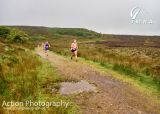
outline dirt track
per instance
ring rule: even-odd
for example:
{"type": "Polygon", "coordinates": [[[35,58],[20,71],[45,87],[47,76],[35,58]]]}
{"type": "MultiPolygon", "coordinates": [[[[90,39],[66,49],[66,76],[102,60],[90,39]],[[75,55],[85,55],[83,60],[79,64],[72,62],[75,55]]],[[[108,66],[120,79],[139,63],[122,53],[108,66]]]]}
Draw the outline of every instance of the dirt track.
{"type": "MultiPolygon", "coordinates": [[[[82,61],[75,62],[63,57],[50,52],[49,53],[49,57],[47,57],[48,61],[56,67],[59,73],[63,76],[68,79],[83,80],[85,80],[92,84],[93,84],[98,88],[98,92],[96,93],[86,93],[75,96],[74,101],[79,105],[81,109],[83,114],[160,114],[160,105],[156,104],[149,100],[149,98],[137,90],[127,84],[121,82],[114,79],[109,76],[104,76],[94,68],[90,65],[82,61]]],[[[46,57],[43,51],[39,49],[36,49],[37,53],[44,58],[46,58],[46,57]]]]}

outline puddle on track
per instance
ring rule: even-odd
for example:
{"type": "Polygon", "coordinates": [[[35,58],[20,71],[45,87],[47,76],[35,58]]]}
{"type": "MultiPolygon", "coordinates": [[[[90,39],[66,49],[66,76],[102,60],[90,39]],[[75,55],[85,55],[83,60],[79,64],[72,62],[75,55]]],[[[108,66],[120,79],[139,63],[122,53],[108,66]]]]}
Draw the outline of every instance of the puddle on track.
{"type": "Polygon", "coordinates": [[[65,95],[76,94],[84,92],[97,92],[97,90],[95,86],[91,84],[90,84],[86,81],[82,80],[78,82],[65,82],[61,83],[60,93],[61,95],[65,95]]]}

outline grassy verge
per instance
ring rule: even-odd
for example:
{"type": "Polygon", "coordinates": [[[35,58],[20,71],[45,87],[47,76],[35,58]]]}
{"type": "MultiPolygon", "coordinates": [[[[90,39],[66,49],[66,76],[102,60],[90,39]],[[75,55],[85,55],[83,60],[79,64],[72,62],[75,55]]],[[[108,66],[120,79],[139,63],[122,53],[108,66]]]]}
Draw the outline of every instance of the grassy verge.
{"type": "MultiPolygon", "coordinates": [[[[141,73],[136,72],[129,68],[125,68],[116,64],[115,65],[111,64],[95,62],[88,60],[87,61],[87,63],[90,64],[103,74],[108,75],[114,77],[114,78],[126,83],[130,84],[131,85],[147,95],[152,97],[154,101],[159,102],[160,100],[160,87],[158,83],[154,83],[156,82],[149,76],[145,75],[141,73]]],[[[86,61],[84,58],[79,58],[83,61],[86,61]]]]}
{"type": "Polygon", "coordinates": [[[58,93],[59,86],[59,82],[63,81],[63,80],[58,74],[54,68],[46,61],[37,56],[33,53],[28,50],[22,49],[23,48],[14,47],[10,46],[12,47],[5,47],[5,48],[2,54],[1,52],[0,59],[0,88],[1,86],[0,93],[0,113],[3,114],[11,113],[13,112],[19,114],[38,114],[42,113],[49,114],[76,114],[80,111],[79,110],[78,106],[72,102],[71,98],[62,96],[58,93]],[[48,108],[35,110],[17,110],[16,111],[17,107],[12,107],[12,110],[8,110],[3,108],[2,105],[3,101],[8,102],[12,101],[15,102],[23,102],[28,101],[30,100],[36,102],[40,101],[41,102],[58,102],[62,100],[64,102],[69,102],[69,106],[66,108],[62,106],[63,107],[58,107],[54,106],[48,108]]]}
{"type": "Polygon", "coordinates": [[[42,64],[38,69],[39,74],[38,72],[39,88],[38,86],[39,90],[38,95],[39,96],[37,100],[40,101],[50,102],[55,101],[57,102],[62,100],[64,102],[69,102],[69,104],[70,104],[68,108],[62,107],[50,107],[49,109],[45,110],[45,112],[55,114],[78,114],[79,112],[79,108],[76,104],[72,102],[71,98],[66,96],[61,96],[58,92],[58,90],[60,87],[59,83],[64,81],[64,79],[62,79],[60,75],[58,75],[57,71],[51,66],[49,62],[45,61],[41,58],[39,58],[42,62],[42,64]]]}

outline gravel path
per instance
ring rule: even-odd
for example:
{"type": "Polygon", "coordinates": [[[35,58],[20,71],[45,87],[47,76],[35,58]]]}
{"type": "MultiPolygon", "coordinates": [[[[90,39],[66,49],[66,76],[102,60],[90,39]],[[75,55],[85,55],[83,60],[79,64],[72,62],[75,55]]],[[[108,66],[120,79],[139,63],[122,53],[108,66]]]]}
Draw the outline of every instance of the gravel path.
{"type": "MultiPolygon", "coordinates": [[[[98,92],[94,92],[86,94],[82,94],[75,96],[74,101],[80,106],[83,113],[84,114],[160,114],[160,105],[155,103],[152,101],[146,96],[134,88],[126,84],[111,78],[110,76],[104,76],[94,68],[90,65],[82,61],[75,62],[63,57],[53,53],[49,52],[49,56],[47,57],[48,61],[56,67],[59,73],[63,76],[69,80],[69,79],[74,80],[72,79],[79,80],[84,80],[96,86],[98,92]]],[[[44,53],[41,49],[36,49],[37,53],[44,58],[46,58],[44,53]]]]}

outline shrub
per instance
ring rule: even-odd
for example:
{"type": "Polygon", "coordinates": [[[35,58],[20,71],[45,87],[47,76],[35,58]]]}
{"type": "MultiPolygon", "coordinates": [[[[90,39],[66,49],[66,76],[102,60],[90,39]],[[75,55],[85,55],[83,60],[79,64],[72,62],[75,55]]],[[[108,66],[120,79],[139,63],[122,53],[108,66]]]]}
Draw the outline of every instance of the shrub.
{"type": "Polygon", "coordinates": [[[17,42],[21,43],[26,42],[29,38],[29,36],[24,32],[17,29],[11,29],[10,33],[7,37],[8,41],[13,42],[17,42]]]}
{"type": "Polygon", "coordinates": [[[10,33],[10,29],[8,27],[0,26],[0,37],[5,38],[7,38],[8,34],[10,33]]]}

